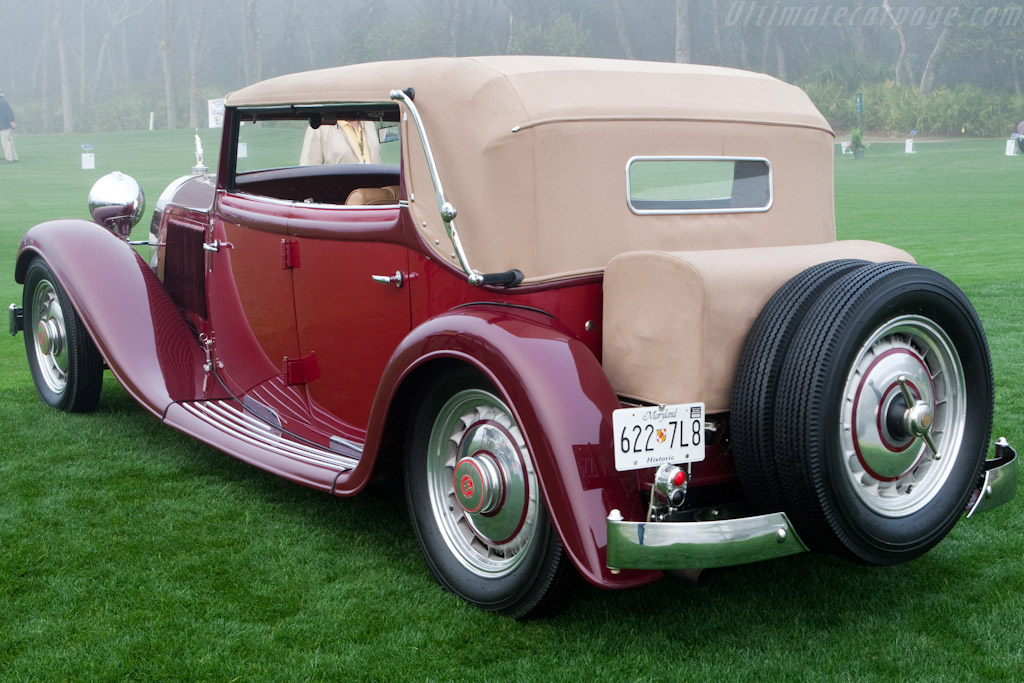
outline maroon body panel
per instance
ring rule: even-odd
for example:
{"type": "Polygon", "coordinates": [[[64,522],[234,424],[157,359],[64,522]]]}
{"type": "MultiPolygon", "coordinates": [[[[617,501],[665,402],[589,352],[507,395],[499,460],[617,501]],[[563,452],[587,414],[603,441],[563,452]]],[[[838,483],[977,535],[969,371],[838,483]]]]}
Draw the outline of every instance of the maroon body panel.
{"type": "Polygon", "coordinates": [[[380,449],[386,417],[399,386],[416,369],[439,359],[457,360],[477,368],[489,377],[510,407],[522,429],[537,466],[542,491],[554,525],[574,565],[589,582],[606,587],[629,587],[658,579],[660,572],[624,571],[616,576],[605,567],[606,515],[615,507],[634,520],[645,514],[635,472],[616,472],[611,448],[612,440],[611,411],[621,406],[592,351],[557,320],[541,312],[496,304],[469,305],[438,316],[415,328],[398,347],[382,379],[374,402],[363,459],[353,472],[339,477],[335,492],[345,496],[359,491],[371,475],[373,455],[380,449]]]}
{"type": "Polygon", "coordinates": [[[34,253],[42,256],[66,292],[104,360],[130,395],[154,414],[161,417],[169,404],[175,401],[192,400],[203,396],[203,352],[178,309],[148,264],[127,244],[99,225],[83,220],[66,219],[43,223],[30,229],[21,242],[16,270],[16,280],[22,284],[29,259],[34,253]]]}

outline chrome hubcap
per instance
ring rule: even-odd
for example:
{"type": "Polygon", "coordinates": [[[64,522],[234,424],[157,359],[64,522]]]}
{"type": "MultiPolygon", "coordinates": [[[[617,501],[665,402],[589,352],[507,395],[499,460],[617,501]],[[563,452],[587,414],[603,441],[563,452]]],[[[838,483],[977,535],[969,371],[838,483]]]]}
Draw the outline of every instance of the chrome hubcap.
{"type": "Polygon", "coordinates": [[[41,280],[36,286],[32,296],[29,314],[36,330],[34,346],[36,358],[42,378],[49,389],[55,393],[62,393],[67,385],[67,375],[69,364],[64,316],[55,288],[48,280],[41,280]]]}
{"type": "Polygon", "coordinates": [[[462,565],[477,575],[494,578],[508,574],[521,562],[533,538],[539,512],[539,491],[532,461],[522,435],[505,404],[496,396],[483,390],[471,389],[457,393],[443,406],[436,419],[431,433],[427,458],[428,487],[434,515],[446,544],[462,565]]]}
{"type": "Polygon", "coordinates": [[[936,323],[922,316],[902,316],[888,322],[874,331],[860,350],[845,384],[840,442],[843,468],[856,494],[867,507],[885,517],[903,517],[922,509],[939,491],[953,469],[963,436],[966,411],[965,381],[961,362],[950,339],[936,323]]]}

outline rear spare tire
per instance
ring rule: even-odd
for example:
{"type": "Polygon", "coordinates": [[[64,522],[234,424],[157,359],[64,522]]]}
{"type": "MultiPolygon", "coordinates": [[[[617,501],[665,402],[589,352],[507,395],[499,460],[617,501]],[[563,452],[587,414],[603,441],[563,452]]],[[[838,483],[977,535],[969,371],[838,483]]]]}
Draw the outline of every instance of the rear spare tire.
{"type": "Polygon", "coordinates": [[[786,282],[770,299],[755,321],[742,349],[733,386],[730,413],[731,440],[738,478],[745,496],[757,513],[777,512],[783,509],[784,503],[774,452],[774,412],[781,365],[798,327],[823,290],[839,278],[855,269],[868,265],[867,261],[846,259],[821,263],[806,269],[786,282]]]}
{"type": "Polygon", "coordinates": [[[787,512],[803,540],[812,548],[868,564],[889,565],[915,558],[937,544],[958,520],[978,479],[989,441],[993,403],[993,385],[989,349],[976,312],[961,291],[946,278],[926,268],[906,263],[883,263],[854,270],[833,283],[808,311],[795,335],[781,367],[774,425],[774,450],[787,512]]]}

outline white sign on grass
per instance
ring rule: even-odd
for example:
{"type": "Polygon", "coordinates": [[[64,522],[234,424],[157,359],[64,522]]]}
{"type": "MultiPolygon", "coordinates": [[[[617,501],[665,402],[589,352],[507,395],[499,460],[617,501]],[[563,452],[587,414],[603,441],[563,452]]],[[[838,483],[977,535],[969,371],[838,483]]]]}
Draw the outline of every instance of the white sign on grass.
{"type": "Polygon", "coordinates": [[[222,128],[225,109],[225,98],[213,99],[208,100],[208,116],[209,120],[208,125],[209,128],[222,128]]]}

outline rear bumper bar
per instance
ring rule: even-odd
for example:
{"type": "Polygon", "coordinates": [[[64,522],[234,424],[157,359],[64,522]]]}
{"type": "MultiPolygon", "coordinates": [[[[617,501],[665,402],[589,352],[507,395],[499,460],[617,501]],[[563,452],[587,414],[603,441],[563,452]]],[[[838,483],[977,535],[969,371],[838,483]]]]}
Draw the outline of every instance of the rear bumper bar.
{"type": "MultiPolygon", "coordinates": [[[[779,512],[765,515],[708,521],[682,522],[626,522],[618,510],[612,510],[607,519],[607,566],[612,569],[703,569],[735,565],[771,559],[807,551],[785,513],[779,512]]],[[[985,461],[984,474],[967,507],[967,516],[997,507],[1011,500],[1016,493],[1018,474],[1017,452],[1001,437],[996,444],[994,458],[985,461]]]]}
{"type": "Polygon", "coordinates": [[[985,461],[984,477],[981,484],[972,497],[967,509],[967,518],[971,517],[978,512],[989,510],[1008,502],[1014,498],[1017,488],[1019,466],[1016,450],[1010,446],[1005,438],[1000,437],[996,442],[994,458],[985,461]]]}
{"type": "Polygon", "coordinates": [[[618,510],[613,510],[608,517],[607,564],[612,569],[703,569],[734,565],[769,559],[807,551],[785,514],[781,512],[758,516],[714,521],[682,522],[631,522],[623,520],[618,510]]]}

